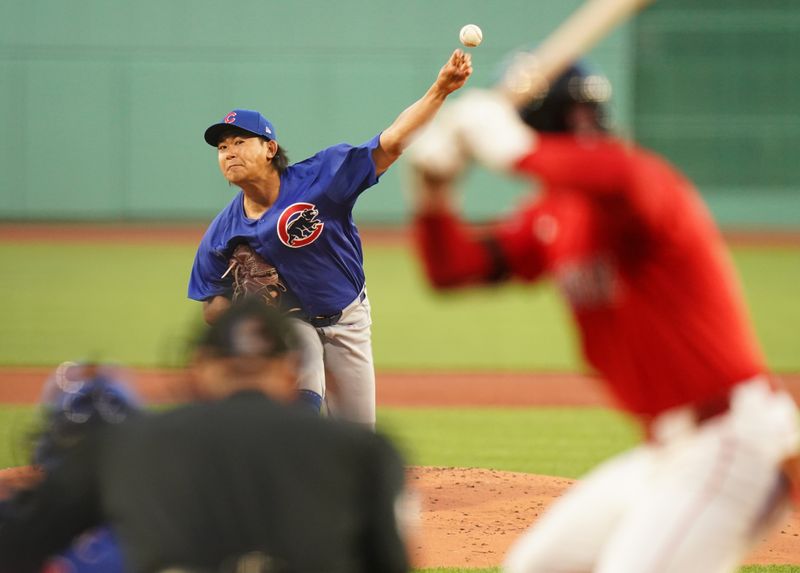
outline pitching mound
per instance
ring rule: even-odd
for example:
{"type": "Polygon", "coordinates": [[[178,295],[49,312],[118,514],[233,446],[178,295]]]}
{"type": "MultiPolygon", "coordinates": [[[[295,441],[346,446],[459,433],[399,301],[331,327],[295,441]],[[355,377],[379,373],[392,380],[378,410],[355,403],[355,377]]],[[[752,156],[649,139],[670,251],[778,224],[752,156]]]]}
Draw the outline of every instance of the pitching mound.
{"type": "Polygon", "coordinates": [[[421,527],[410,547],[413,565],[420,568],[449,567],[492,567],[500,564],[506,551],[514,539],[522,532],[573,482],[569,479],[475,468],[415,467],[409,469],[408,484],[419,495],[421,504],[421,527]]]}
{"type": "MultiPolygon", "coordinates": [[[[413,563],[418,568],[451,567],[464,567],[477,568],[498,566],[515,538],[540,516],[544,510],[572,484],[573,480],[530,474],[471,468],[417,467],[409,469],[408,481],[421,497],[421,527],[410,547],[413,563]]],[[[800,564],[800,515],[796,512],[785,526],[763,540],[747,560],[747,564],[800,564]]]]}

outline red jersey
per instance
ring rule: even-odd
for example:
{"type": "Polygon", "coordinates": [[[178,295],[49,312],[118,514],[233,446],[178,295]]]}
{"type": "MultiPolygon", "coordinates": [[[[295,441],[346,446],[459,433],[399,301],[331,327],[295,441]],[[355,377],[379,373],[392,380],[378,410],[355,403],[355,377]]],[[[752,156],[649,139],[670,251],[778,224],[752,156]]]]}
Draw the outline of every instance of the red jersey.
{"type": "Polygon", "coordinates": [[[764,362],[749,323],[735,274],[718,231],[693,185],[660,157],[612,138],[582,140],[570,135],[540,135],[536,148],[515,165],[520,173],[540,179],[544,187],[540,197],[483,235],[467,227],[460,219],[449,213],[422,216],[417,219],[418,236],[429,277],[436,286],[445,287],[485,282],[503,268],[517,278],[531,281],[550,274],[566,298],[579,327],[584,357],[603,377],[622,408],[648,418],[673,407],[708,402],[726,394],[730,387],[764,371],[764,362]]]}

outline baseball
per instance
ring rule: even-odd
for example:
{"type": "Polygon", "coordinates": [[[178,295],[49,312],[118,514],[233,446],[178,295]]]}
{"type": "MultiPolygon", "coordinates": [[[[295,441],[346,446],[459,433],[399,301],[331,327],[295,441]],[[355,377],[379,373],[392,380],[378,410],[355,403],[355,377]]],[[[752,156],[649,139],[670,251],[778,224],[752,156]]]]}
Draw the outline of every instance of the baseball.
{"type": "Polygon", "coordinates": [[[477,47],[482,41],[482,32],[479,26],[472,24],[467,24],[461,28],[459,35],[459,39],[462,44],[467,47],[477,47]]]}

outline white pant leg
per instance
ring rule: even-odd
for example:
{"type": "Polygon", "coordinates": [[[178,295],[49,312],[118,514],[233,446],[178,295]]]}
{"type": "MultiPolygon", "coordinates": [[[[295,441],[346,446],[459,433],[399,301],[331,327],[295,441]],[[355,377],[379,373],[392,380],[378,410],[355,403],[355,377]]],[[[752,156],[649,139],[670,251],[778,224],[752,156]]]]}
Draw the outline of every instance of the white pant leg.
{"type": "Polygon", "coordinates": [[[336,325],[319,329],[324,350],[324,359],[329,391],[326,401],[332,416],[349,421],[374,426],[376,420],[375,405],[375,375],[371,343],[371,318],[369,300],[365,297],[363,301],[358,301],[347,307],[336,325]]]}
{"type": "Polygon", "coordinates": [[[504,565],[504,573],[587,573],[592,572],[603,547],[628,508],[636,502],[652,473],[652,455],[647,448],[641,447],[619,455],[604,463],[572,487],[563,497],[556,501],[540,519],[512,545],[504,565]]]}
{"type": "Polygon", "coordinates": [[[297,332],[301,347],[301,355],[298,378],[298,388],[302,390],[310,390],[325,398],[325,378],[324,351],[322,342],[316,328],[303,320],[292,318],[291,321],[297,332]]]}
{"type": "Polygon", "coordinates": [[[757,382],[743,384],[734,391],[732,410],[727,414],[708,421],[692,432],[668,443],[659,457],[657,478],[648,489],[647,496],[629,512],[603,553],[597,573],[727,573],[735,571],[742,556],[780,514],[786,503],[786,487],[779,468],[782,458],[797,445],[797,413],[787,397],[770,391],[765,385],[757,382]]]}
{"type": "Polygon", "coordinates": [[[596,573],[727,573],[736,571],[738,561],[762,528],[756,526],[758,517],[777,488],[781,487],[775,465],[744,444],[722,424],[709,424],[687,442],[674,444],[657,466],[659,472],[643,499],[628,512],[604,551],[596,573]]]}

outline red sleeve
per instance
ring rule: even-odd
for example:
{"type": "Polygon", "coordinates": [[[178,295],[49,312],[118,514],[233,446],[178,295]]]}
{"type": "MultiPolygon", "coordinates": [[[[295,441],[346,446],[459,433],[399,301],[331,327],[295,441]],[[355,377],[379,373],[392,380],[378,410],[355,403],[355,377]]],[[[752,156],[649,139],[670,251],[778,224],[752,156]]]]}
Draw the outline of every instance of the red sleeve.
{"type": "Polygon", "coordinates": [[[532,281],[541,274],[545,266],[545,257],[540,245],[533,238],[530,228],[530,214],[526,212],[522,216],[504,221],[489,228],[476,228],[468,225],[452,213],[441,213],[419,216],[414,220],[416,246],[422,260],[427,277],[436,289],[490,283],[514,276],[532,281]]]}
{"type": "Polygon", "coordinates": [[[437,288],[444,288],[484,282],[491,272],[492,267],[490,254],[467,226],[454,215],[449,213],[437,213],[418,216],[414,220],[415,243],[429,281],[437,288]]]}
{"type": "Polygon", "coordinates": [[[538,177],[547,185],[554,188],[569,188],[599,194],[610,194],[622,191],[630,186],[635,148],[619,140],[608,137],[592,138],[580,138],[570,135],[556,135],[540,134],[535,149],[518,161],[514,168],[517,172],[538,177]]]}

